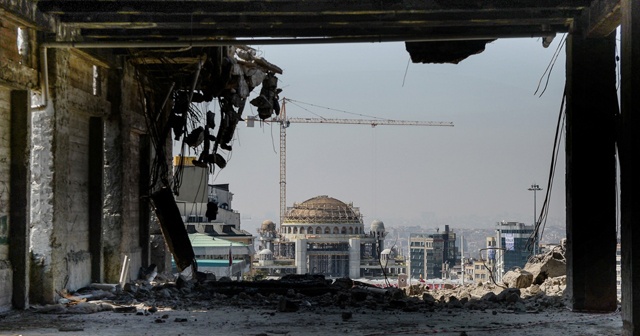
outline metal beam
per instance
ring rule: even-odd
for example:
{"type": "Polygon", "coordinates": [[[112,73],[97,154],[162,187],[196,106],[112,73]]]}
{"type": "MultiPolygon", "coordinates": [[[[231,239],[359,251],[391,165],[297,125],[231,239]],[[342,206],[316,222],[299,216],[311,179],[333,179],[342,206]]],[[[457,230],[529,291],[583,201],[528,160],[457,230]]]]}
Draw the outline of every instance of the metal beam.
{"type": "Polygon", "coordinates": [[[163,13],[167,14],[186,13],[262,13],[269,15],[288,13],[300,15],[316,15],[320,13],[336,13],[380,14],[392,12],[402,14],[414,11],[424,11],[462,10],[474,11],[485,10],[492,11],[519,8],[536,9],[572,9],[588,7],[591,1],[585,0],[489,0],[473,2],[466,1],[416,0],[399,0],[391,2],[384,2],[371,0],[367,1],[311,0],[304,1],[294,0],[275,0],[267,2],[259,0],[239,1],[214,0],[186,1],[146,1],[142,0],[122,1],[87,1],[65,0],[39,0],[38,9],[43,12],[51,14],[80,13],[86,14],[115,12],[114,13],[138,15],[142,13],[151,14],[163,13]]]}
{"type": "Polygon", "coordinates": [[[268,15],[262,12],[253,13],[247,12],[185,13],[157,14],[140,13],[136,14],[104,13],[67,13],[59,15],[60,21],[73,28],[119,27],[134,28],[138,26],[146,28],[150,26],[172,28],[189,26],[195,28],[201,25],[208,26],[226,23],[232,23],[238,25],[249,25],[279,22],[283,24],[306,23],[312,23],[325,24],[333,22],[350,24],[354,23],[373,22],[382,23],[423,21],[428,22],[464,22],[489,23],[493,21],[503,21],[507,20],[516,23],[520,20],[571,19],[581,13],[582,9],[526,9],[522,8],[496,11],[406,11],[393,11],[374,14],[350,13],[306,13],[302,12],[290,13],[272,13],[268,15]]]}
{"type": "Polygon", "coordinates": [[[136,41],[116,41],[108,42],[104,41],[94,42],[46,42],[41,44],[42,47],[47,48],[109,49],[122,48],[171,48],[194,47],[203,47],[226,46],[243,44],[258,45],[278,45],[311,44],[344,43],[358,43],[414,41],[453,41],[484,40],[500,38],[520,38],[543,37],[549,35],[549,32],[541,31],[536,32],[520,32],[502,33],[496,32],[492,34],[480,35],[430,35],[424,34],[420,36],[410,36],[412,35],[400,36],[381,35],[373,36],[350,36],[334,38],[324,37],[311,38],[247,39],[224,39],[193,41],[160,41],[156,42],[136,41]]]}
{"type": "Polygon", "coordinates": [[[621,24],[621,4],[620,0],[595,0],[585,12],[586,17],[584,21],[587,26],[585,30],[587,37],[594,38],[605,37],[611,34],[621,24]]]}

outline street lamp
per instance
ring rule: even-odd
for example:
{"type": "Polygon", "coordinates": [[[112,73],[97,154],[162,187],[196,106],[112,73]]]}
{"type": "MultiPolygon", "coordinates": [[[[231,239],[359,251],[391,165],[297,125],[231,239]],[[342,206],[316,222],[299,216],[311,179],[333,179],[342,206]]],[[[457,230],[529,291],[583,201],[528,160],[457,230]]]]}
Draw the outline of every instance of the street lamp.
{"type": "Polygon", "coordinates": [[[528,188],[529,191],[533,191],[534,193],[534,222],[533,220],[534,226],[534,232],[536,236],[535,235],[534,245],[533,249],[534,255],[537,254],[538,237],[537,236],[537,222],[536,209],[537,211],[536,202],[536,192],[542,190],[542,188],[540,188],[538,184],[532,184],[530,188],[528,188]]]}

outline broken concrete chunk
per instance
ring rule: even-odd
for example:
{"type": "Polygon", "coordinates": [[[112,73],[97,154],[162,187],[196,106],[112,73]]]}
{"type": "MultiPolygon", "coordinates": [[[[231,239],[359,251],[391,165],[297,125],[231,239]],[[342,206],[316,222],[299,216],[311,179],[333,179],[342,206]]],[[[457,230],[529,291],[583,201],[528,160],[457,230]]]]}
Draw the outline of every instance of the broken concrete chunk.
{"type": "Polygon", "coordinates": [[[555,247],[547,253],[535,256],[525,265],[524,269],[533,274],[533,283],[539,285],[543,283],[546,279],[566,275],[566,260],[565,255],[566,249],[566,245],[562,244],[555,247]]]}
{"type": "Polygon", "coordinates": [[[436,303],[436,299],[430,294],[428,293],[424,293],[422,297],[422,299],[425,303],[429,305],[433,305],[436,303]]]}
{"type": "Polygon", "coordinates": [[[249,69],[245,69],[245,75],[247,79],[249,87],[253,88],[259,86],[263,81],[266,75],[263,71],[257,68],[247,68],[249,69]]]}
{"type": "Polygon", "coordinates": [[[84,331],[84,328],[81,327],[69,326],[58,327],[58,331],[63,332],[71,332],[84,331]]]}
{"type": "Polygon", "coordinates": [[[562,276],[566,274],[566,260],[562,259],[558,259],[554,257],[554,254],[550,254],[548,258],[546,258],[539,262],[535,263],[527,263],[525,266],[525,270],[529,272],[533,275],[533,284],[542,284],[547,278],[554,277],[562,276]]]}
{"type": "Polygon", "coordinates": [[[503,276],[502,280],[505,285],[511,288],[526,288],[530,286],[533,282],[533,274],[525,270],[520,269],[516,269],[508,272],[503,276]]]}
{"type": "Polygon", "coordinates": [[[236,63],[237,64],[233,64],[231,71],[231,75],[236,76],[243,76],[244,74],[243,67],[240,65],[236,63]]]}
{"type": "Polygon", "coordinates": [[[278,307],[278,311],[283,312],[295,312],[299,310],[299,304],[293,301],[286,298],[282,297],[279,302],[278,307]]]}
{"type": "Polygon", "coordinates": [[[120,313],[135,313],[137,312],[137,308],[134,306],[122,306],[120,307],[116,307],[112,310],[115,312],[120,313]]]}
{"type": "Polygon", "coordinates": [[[496,294],[492,292],[488,292],[482,296],[481,299],[482,300],[490,302],[497,302],[498,300],[498,298],[496,294]]]}
{"type": "Polygon", "coordinates": [[[520,300],[520,296],[521,292],[518,288],[507,288],[497,295],[497,301],[504,302],[516,302],[520,300]]]}

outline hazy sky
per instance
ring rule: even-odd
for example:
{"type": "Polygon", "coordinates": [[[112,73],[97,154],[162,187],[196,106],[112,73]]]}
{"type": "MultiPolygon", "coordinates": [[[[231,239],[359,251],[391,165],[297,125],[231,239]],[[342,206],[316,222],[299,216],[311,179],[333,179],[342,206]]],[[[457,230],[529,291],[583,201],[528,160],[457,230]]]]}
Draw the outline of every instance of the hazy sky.
{"type": "MultiPolygon", "coordinates": [[[[498,220],[519,221],[530,224],[533,220],[533,192],[527,190],[533,182],[546,189],[556,125],[564,86],[565,57],[564,49],[555,63],[545,95],[539,97],[533,93],[563,36],[558,36],[546,50],[539,39],[503,39],[489,44],[483,53],[472,56],[458,64],[408,64],[409,57],[403,43],[380,43],[278,46],[256,46],[267,60],[281,67],[285,73],[279,76],[280,97],[363,115],[346,114],[308,105],[286,105],[289,117],[317,117],[311,112],[326,118],[367,118],[371,116],[394,119],[428,121],[452,121],[456,127],[383,126],[312,124],[292,124],[287,130],[287,206],[320,195],[329,195],[360,208],[366,225],[379,218],[389,227],[404,225],[421,225],[427,228],[448,224],[458,227],[492,227],[498,220]]],[[[228,164],[215,178],[214,183],[229,183],[234,196],[233,207],[242,214],[242,227],[253,233],[264,219],[279,222],[279,129],[277,124],[256,124],[253,129],[241,124],[238,128],[228,164]]],[[[550,221],[563,222],[565,217],[564,174],[564,139],[551,198],[550,221]]],[[[537,193],[537,206],[540,210],[545,191],[537,193]]],[[[245,115],[258,114],[255,110],[245,109],[245,115]]]]}

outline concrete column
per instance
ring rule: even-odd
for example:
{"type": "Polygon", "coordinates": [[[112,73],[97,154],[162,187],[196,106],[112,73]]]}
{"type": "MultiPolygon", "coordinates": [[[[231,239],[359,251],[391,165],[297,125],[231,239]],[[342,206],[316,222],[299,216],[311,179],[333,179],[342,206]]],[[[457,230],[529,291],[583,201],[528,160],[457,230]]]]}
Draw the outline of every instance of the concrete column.
{"type": "MultiPolygon", "coordinates": [[[[141,249],[141,265],[145,267],[149,266],[150,260],[150,246],[151,242],[150,237],[150,205],[148,200],[149,192],[151,165],[151,148],[150,137],[147,135],[140,135],[139,164],[139,194],[140,198],[139,203],[139,242],[141,249]]],[[[208,188],[204,188],[208,192],[208,188]]]]}
{"type": "Polygon", "coordinates": [[[111,105],[110,117],[105,120],[105,146],[104,199],[103,222],[102,228],[103,232],[103,254],[104,266],[103,271],[104,281],[113,283],[119,280],[121,265],[123,259],[120,246],[122,238],[124,205],[123,184],[124,177],[123,138],[127,135],[122,130],[123,119],[122,114],[122,88],[123,84],[120,71],[110,69],[108,82],[107,97],[111,105]]]}
{"type": "Polygon", "coordinates": [[[307,239],[297,239],[295,242],[295,262],[297,269],[297,274],[304,274],[308,273],[307,264],[307,239]]]}
{"type": "Polygon", "coordinates": [[[619,110],[616,90],[615,51],[615,33],[605,38],[586,38],[574,33],[567,39],[566,134],[566,172],[567,292],[571,309],[579,311],[613,311],[617,308],[615,259],[616,239],[616,186],[615,117],[619,110]]]}
{"type": "MultiPolygon", "coordinates": [[[[57,97],[51,95],[58,92],[51,91],[48,105],[41,110],[33,111],[31,120],[32,130],[32,147],[30,167],[31,175],[30,206],[30,242],[30,281],[29,293],[30,301],[40,303],[53,302],[55,298],[53,269],[52,262],[54,258],[52,239],[54,233],[55,193],[55,166],[54,162],[55,144],[54,135],[56,131],[56,114],[54,108],[54,101],[57,97]]],[[[48,75],[50,79],[55,78],[56,74],[56,51],[49,49],[47,55],[50,66],[48,75]]]]}
{"type": "Polygon", "coordinates": [[[29,231],[29,194],[30,178],[29,174],[30,158],[30,128],[31,120],[29,91],[23,90],[16,90],[11,92],[11,133],[10,144],[11,148],[10,169],[10,213],[9,217],[10,257],[13,270],[13,279],[12,304],[15,309],[26,309],[29,305],[28,295],[29,291],[29,245],[28,241],[29,231]]]}
{"type": "Polygon", "coordinates": [[[353,279],[360,278],[360,248],[361,247],[360,242],[360,238],[350,238],[349,241],[350,248],[349,251],[349,277],[353,279]]]}
{"type": "Polygon", "coordinates": [[[102,234],[103,188],[103,180],[104,162],[103,158],[104,152],[103,140],[104,136],[104,124],[102,118],[98,117],[90,117],[89,122],[89,168],[88,172],[89,204],[89,251],[91,255],[91,277],[93,282],[102,282],[103,276],[103,256],[102,252],[103,246],[102,234]]]}
{"type": "Polygon", "coordinates": [[[621,231],[622,307],[623,335],[640,335],[640,288],[636,285],[640,283],[640,206],[640,168],[638,157],[640,150],[640,88],[640,3],[635,0],[622,0],[621,62],[622,68],[621,88],[622,130],[623,138],[619,146],[620,155],[621,197],[621,231]]]}

